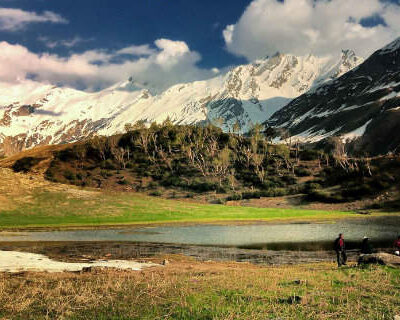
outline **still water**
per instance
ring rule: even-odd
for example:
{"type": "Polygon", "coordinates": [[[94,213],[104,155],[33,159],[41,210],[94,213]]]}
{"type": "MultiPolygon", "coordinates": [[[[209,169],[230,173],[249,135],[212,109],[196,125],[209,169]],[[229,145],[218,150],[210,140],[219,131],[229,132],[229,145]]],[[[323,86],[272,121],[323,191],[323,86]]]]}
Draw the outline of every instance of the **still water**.
{"type": "Polygon", "coordinates": [[[393,241],[400,233],[400,217],[383,217],[379,218],[342,220],[337,222],[313,223],[256,224],[248,225],[176,225],[148,227],[125,227],[108,229],[88,230],[49,231],[37,232],[0,232],[0,242],[9,241],[15,242],[24,241],[32,241],[36,242],[49,241],[112,241],[145,242],[201,245],[216,246],[230,246],[246,248],[297,249],[319,249],[331,244],[339,232],[344,233],[345,237],[349,244],[359,243],[364,236],[370,237],[371,241],[382,247],[389,247],[393,241]]]}

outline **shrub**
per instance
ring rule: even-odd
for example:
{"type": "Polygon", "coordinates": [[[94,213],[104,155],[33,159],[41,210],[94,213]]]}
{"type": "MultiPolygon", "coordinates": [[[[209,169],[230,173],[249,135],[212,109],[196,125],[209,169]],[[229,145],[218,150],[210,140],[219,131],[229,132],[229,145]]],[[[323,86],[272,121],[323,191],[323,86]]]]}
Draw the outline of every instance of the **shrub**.
{"type": "Polygon", "coordinates": [[[106,179],[107,178],[112,176],[114,175],[110,172],[106,170],[101,170],[100,173],[101,176],[106,179]]]}
{"type": "Polygon", "coordinates": [[[302,177],[311,176],[312,176],[312,172],[309,170],[305,168],[301,167],[297,167],[296,169],[295,167],[295,172],[296,176],[302,177]]]}
{"type": "Polygon", "coordinates": [[[218,186],[216,183],[206,182],[200,182],[196,180],[194,180],[188,187],[192,190],[196,192],[201,193],[206,192],[213,191],[217,190],[218,186]]]}
{"type": "Polygon", "coordinates": [[[319,151],[311,149],[306,149],[308,150],[303,150],[299,152],[299,156],[300,160],[307,161],[317,160],[319,157],[319,151]]]}
{"type": "Polygon", "coordinates": [[[336,203],[345,202],[345,201],[342,196],[338,194],[334,194],[334,195],[328,192],[317,190],[316,190],[309,193],[306,199],[309,201],[317,201],[327,203],[336,203]]]}
{"type": "Polygon", "coordinates": [[[236,193],[234,194],[233,194],[227,197],[226,200],[229,201],[235,201],[242,200],[242,195],[240,193],[236,193]]]}
{"type": "Polygon", "coordinates": [[[367,184],[363,184],[356,186],[345,189],[342,192],[342,196],[346,198],[350,198],[361,199],[362,197],[374,194],[374,190],[367,184]]]}
{"type": "Polygon", "coordinates": [[[159,197],[163,195],[162,194],[160,191],[156,190],[151,192],[148,194],[151,196],[159,197]]]}
{"type": "Polygon", "coordinates": [[[306,183],[304,186],[303,192],[308,194],[314,191],[322,188],[323,187],[319,184],[314,182],[309,182],[311,183],[306,183]]]}
{"type": "Polygon", "coordinates": [[[126,185],[130,182],[126,181],[128,180],[122,179],[117,182],[117,183],[121,185],[126,185]]]}
{"type": "Polygon", "coordinates": [[[12,168],[14,171],[15,172],[22,172],[26,173],[30,171],[33,166],[39,163],[39,162],[44,159],[30,157],[26,157],[16,161],[13,165],[12,168]]]}
{"type": "Polygon", "coordinates": [[[64,176],[66,179],[71,181],[76,179],[76,177],[75,173],[70,170],[66,170],[64,173],[64,176]]]}
{"type": "Polygon", "coordinates": [[[117,168],[114,164],[112,160],[108,159],[106,161],[102,161],[100,167],[103,169],[112,170],[116,170],[117,168]]]}

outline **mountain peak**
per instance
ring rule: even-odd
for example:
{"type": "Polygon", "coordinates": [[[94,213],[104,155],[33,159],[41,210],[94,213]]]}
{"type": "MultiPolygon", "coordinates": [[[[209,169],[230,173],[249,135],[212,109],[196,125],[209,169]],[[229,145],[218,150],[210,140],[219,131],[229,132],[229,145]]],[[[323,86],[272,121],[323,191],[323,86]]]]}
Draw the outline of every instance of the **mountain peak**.
{"type": "Polygon", "coordinates": [[[354,51],[350,49],[345,49],[347,50],[342,50],[342,60],[350,58],[357,56],[356,55],[354,51]]]}
{"type": "Polygon", "coordinates": [[[390,53],[396,51],[400,49],[400,37],[399,37],[393,41],[383,48],[380,51],[381,54],[385,54],[390,53]]]}

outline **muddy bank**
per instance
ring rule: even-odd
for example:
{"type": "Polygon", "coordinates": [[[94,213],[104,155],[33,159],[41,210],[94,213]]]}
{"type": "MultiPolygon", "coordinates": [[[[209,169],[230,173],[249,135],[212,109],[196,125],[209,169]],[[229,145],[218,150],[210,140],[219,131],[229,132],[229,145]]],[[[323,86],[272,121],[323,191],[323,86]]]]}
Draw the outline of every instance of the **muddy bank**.
{"type": "MultiPolygon", "coordinates": [[[[0,243],[0,250],[28,252],[42,254],[58,261],[71,262],[78,262],[103,259],[148,261],[150,259],[154,261],[162,260],[162,256],[177,254],[192,257],[200,261],[225,261],[248,262],[258,264],[274,265],[312,263],[319,262],[334,262],[336,258],[333,251],[300,251],[278,250],[249,249],[230,247],[218,247],[152,243],[103,242],[53,242],[43,243],[21,242],[19,243],[13,242],[7,243],[0,243]]],[[[358,257],[358,250],[348,250],[349,261],[356,261],[358,257]]]]}

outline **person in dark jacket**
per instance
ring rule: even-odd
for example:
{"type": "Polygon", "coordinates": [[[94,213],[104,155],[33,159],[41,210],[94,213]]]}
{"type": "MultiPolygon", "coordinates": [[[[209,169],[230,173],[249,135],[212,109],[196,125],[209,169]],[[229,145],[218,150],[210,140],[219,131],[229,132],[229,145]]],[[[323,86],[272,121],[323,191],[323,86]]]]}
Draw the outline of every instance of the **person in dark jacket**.
{"type": "Polygon", "coordinates": [[[343,266],[341,265],[346,265],[347,260],[347,256],[345,248],[345,243],[344,238],[342,233],[340,233],[338,237],[335,241],[334,244],[334,250],[335,250],[337,255],[337,259],[338,267],[343,266]]]}
{"type": "Polygon", "coordinates": [[[365,236],[363,239],[361,246],[361,254],[371,254],[373,251],[373,249],[368,237],[365,236]]]}
{"type": "Polygon", "coordinates": [[[393,245],[394,249],[394,254],[398,256],[400,256],[400,234],[397,239],[398,240],[395,240],[393,245]]]}

